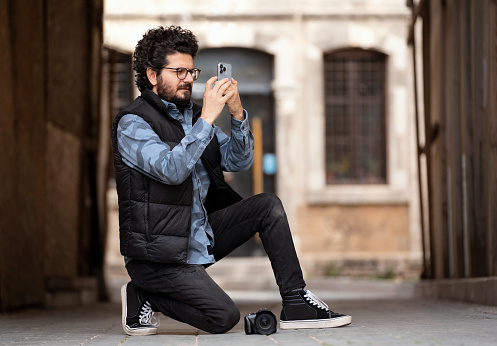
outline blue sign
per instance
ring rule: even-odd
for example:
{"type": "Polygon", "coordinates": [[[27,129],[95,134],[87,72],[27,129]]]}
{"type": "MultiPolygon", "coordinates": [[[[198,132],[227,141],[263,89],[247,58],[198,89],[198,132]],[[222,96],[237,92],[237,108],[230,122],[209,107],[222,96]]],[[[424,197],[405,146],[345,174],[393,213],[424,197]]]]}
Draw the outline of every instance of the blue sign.
{"type": "Polygon", "coordinates": [[[277,167],[277,163],[275,154],[271,153],[267,153],[263,155],[263,170],[264,174],[270,175],[274,175],[276,173],[277,167]]]}

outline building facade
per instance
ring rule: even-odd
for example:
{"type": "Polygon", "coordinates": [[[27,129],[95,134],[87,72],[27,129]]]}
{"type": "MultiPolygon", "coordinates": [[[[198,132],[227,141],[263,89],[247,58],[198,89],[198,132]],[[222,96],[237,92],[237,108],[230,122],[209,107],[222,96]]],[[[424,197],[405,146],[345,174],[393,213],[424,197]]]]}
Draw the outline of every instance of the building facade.
{"type": "Polygon", "coordinates": [[[204,81],[215,74],[215,60],[232,62],[234,78],[239,81],[242,101],[250,116],[252,129],[263,151],[257,155],[252,171],[233,178],[235,187],[245,195],[265,191],[276,193],[284,202],[303,269],[310,274],[385,274],[419,276],[421,259],[421,240],[416,158],[417,151],[414,115],[412,61],[406,38],[411,14],[403,0],[374,0],[334,1],[316,0],[292,1],[276,0],[269,3],[261,0],[239,1],[147,1],[146,6],[136,1],[107,0],[104,11],[104,45],[129,55],[145,31],[156,26],[178,25],[193,31],[199,40],[200,50],[195,65],[203,71],[194,88],[194,98],[200,99],[204,81]]]}

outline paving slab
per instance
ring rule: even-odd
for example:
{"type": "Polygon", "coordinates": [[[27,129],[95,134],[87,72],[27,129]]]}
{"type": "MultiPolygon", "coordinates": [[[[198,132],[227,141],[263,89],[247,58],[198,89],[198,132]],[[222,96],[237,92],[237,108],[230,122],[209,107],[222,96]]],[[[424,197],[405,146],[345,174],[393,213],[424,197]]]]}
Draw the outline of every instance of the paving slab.
{"type": "MultiPolygon", "coordinates": [[[[268,336],[256,335],[245,335],[243,325],[243,318],[235,328],[226,334],[212,335],[198,330],[190,326],[162,316],[157,336],[131,337],[125,335],[121,327],[120,305],[108,303],[82,307],[50,310],[27,310],[12,314],[0,315],[0,345],[193,345],[197,346],[248,345],[433,345],[497,345],[497,307],[446,301],[396,298],[394,299],[372,299],[332,300],[327,302],[333,310],[353,315],[352,325],[340,328],[309,330],[279,330],[274,334],[268,336]]],[[[238,302],[242,317],[263,307],[268,308],[278,315],[280,310],[280,301],[262,301],[238,302]]]]}

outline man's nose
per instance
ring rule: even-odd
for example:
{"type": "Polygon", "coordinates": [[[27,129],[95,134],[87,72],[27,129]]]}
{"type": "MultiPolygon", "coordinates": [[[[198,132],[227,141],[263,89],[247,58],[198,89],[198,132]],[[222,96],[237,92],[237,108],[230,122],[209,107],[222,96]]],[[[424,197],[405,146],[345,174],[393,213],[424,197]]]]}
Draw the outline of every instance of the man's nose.
{"type": "Polygon", "coordinates": [[[194,79],[193,81],[193,77],[192,72],[188,71],[186,76],[184,80],[184,81],[189,83],[193,83],[194,79]]]}

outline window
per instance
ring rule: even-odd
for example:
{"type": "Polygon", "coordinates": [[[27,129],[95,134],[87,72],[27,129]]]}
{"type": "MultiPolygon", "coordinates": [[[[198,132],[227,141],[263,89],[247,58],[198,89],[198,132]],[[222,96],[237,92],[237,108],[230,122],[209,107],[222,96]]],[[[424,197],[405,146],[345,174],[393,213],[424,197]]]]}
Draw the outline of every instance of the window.
{"type": "MultiPolygon", "coordinates": [[[[100,130],[110,135],[109,129],[115,116],[133,101],[134,95],[134,82],[132,66],[132,54],[118,51],[109,47],[103,47],[102,86],[101,100],[103,108],[102,117],[107,120],[102,122],[100,130]]],[[[108,164],[108,176],[113,181],[115,174],[113,164],[108,164]]],[[[112,161],[112,146],[109,138],[104,139],[108,141],[108,156],[112,161]]],[[[112,181],[110,184],[113,185],[112,181]]]]}
{"type": "Polygon", "coordinates": [[[386,167],[385,82],[385,75],[386,55],[377,52],[358,49],[348,49],[326,54],[324,58],[325,78],[325,126],[326,184],[386,184],[386,167]]]}
{"type": "Polygon", "coordinates": [[[103,74],[106,79],[105,82],[109,89],[108,91],[110,99],[109,101],[112,107],[111,114],[113,117],[132,102],[134,98],[133,92],[134,88],[134,79],[132,67],[132,57],[131,53],[123,53],[110,48],[105,48],[104,57],[104,63],[103,74]]]}

